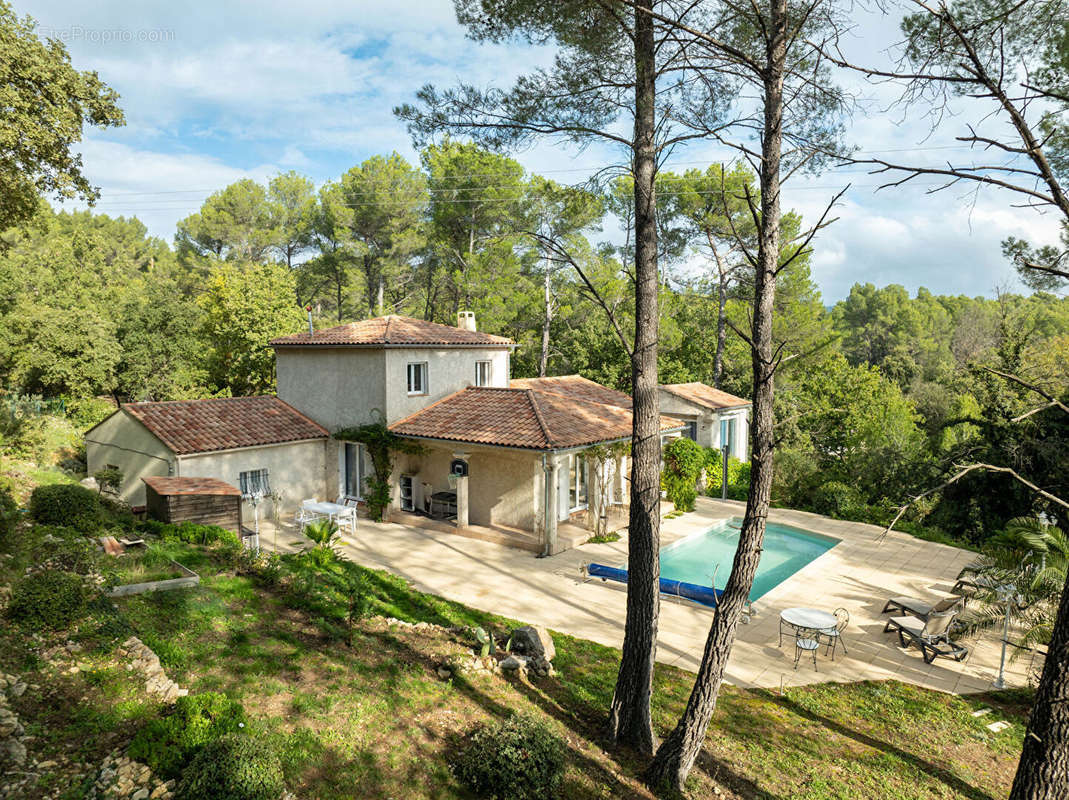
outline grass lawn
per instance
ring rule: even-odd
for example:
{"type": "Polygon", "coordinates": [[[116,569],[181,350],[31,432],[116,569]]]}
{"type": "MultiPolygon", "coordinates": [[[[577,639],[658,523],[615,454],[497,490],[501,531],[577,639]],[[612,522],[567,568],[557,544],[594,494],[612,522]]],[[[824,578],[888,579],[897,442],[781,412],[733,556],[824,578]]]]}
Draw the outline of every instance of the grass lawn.
{"type": "MultiPolygon", "coordinates": [[[[326,639],[302,612],[288,608],[279,594],[217,567],[194,546],[171,545],[187,550],[177,559],[203,575],[198,588],[118,599],[122,623],[158,653],[171,678],[192,691],[219,690],[241,699],[260,735],[273,739],[281,748],[288,787],[300,798],[450,798],[467,796],[449,772],[450,759],[474,724],[522,710],[548,721],[567,742],[569,767],[562,796],[570,798],[651,797],[636,778],[643,764],[626,753],[603,750],[600,732],[615,680],[618,650],[556,634],[558,675],[529,683],[487,674],[441,681],[435,669],[452,654],[469,652],[474,643],[467,635],[386,625],[385,616],[450,626],[480,624],[502,636],[515,623],[409,589],[401,579],[368,570],[373,616],[357,624],[351,646],[326,639]]],[[[990,800],[1006,796],[1020,750],[1027,697],[1014,693],[964,699],[891,682],[792,688],[785,695],[726,687],[688,794],[708,798],[718,786],[727,797],[805,800],[829,798],[968,798],[990,800]],[[984,726],[997,718],[1013,723],[996,735],[984,726]],[[996,710],[980,719],[970,714],[984,705],[996,710]]],[[[78,674],[58,674],[34,656],[33,650],[9,630],[0,634],[0,658],[6,671],[37,672],[27,680],[39,685],[12,703],[37,738],[31,750],[39,761],[59,755],[92,764],[130,739],[139,726],[160,711],[125,668],[91,647],[96,634],[88,635],[78,674]]],[[[673,725],[687,699],[693,675],[657,665],[654,718],[662,735],[673,725]]],[[[56,779],[45,776],[33,797],[54,792],[56,779]]],[[[73,785],[65,796],[81,796],[73,785]]]]}

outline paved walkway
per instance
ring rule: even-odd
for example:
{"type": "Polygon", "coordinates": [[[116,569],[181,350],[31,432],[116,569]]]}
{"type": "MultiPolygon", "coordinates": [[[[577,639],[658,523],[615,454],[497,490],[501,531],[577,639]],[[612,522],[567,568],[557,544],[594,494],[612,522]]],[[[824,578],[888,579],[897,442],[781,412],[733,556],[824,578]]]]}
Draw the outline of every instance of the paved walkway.
{"type": "MultiPolygon", "coordinates": [[[[963,664],[941,657],[932,665],[925,664],[918,649],[900,649],[896,635],[882,633],[886,616],[880,613],[887,597],[900,594],[929,598],[949,591],[960,569],[974,557],[970,552],[893,532],[878,542],[880,528],[791,510],[772,510],[770,520],[838,538],[841,542],[758,600],[751,623],[741,626],[725,677],[738,686],[776,687],[821,682],[892,678],[947,692],[966,693],[988,690],[997,674],[1000,648],[993,634],[968,642],[972,652],[963,664]],[[847,608],[851,618],[843,639],[849,651],[831,662],[821,649],[815,672],[811,661],[794,669],[793,641],[777,646],[779,611],[792,605],[826,609],[847,608]]],[[[361,519],[356,538],[345,536],[344,550],[354,561],[405,577],[418,589],[488,611],[615,647],[622,645],[626,593],[622,585],[582,579],[581,565],[591,562],[622,565],[626,560],[626,538],[611,544],[586,545],[549,558],[535,558],[532,554],[491,543],[391,523],[375,524],[361,519]]],[[[682,601],[664,600],[660,612],[658,661],[696,672],[713,613],[682,601]]],[[[707,529],[716,521],[742,515],[744,503],[700,498],[696,511],[662,523],[662,545],[707,529]]],[[[1008,666],[1007,682],[1020,686],[1027,681],[1028,657],[1008,666]]],[[[292,530],[277,534],[279,550],[292,548],[292,530]]],[[[272,547],[273,533],[265,530],[260,541],[272,547]]]]}

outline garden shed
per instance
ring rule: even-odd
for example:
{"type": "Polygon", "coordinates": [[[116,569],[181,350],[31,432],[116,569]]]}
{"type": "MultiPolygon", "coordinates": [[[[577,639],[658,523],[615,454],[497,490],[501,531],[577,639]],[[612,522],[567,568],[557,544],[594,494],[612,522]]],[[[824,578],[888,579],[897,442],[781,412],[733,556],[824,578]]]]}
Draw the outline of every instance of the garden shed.
{"type": "Polygon", "coordinates": [[[189,522],[202,525],[217,525],[240,535],[242,498],[239,489],[221,480],[203,477],[172,477],[152,476],[143,478],[146,489],[146,510],[150,516],[163,522],[172,523],[189,522]]]}

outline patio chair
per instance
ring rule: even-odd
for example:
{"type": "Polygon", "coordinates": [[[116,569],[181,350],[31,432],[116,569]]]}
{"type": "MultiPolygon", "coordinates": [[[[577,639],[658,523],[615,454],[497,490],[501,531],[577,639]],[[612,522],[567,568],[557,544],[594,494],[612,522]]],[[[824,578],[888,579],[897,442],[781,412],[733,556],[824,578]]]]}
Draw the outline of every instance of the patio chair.
{"type": "Polygon", "coordinates": [[[824,643],[828,649],[827,653],[831,655],[831,660],[834,661],[835,652],[838,645],[841,643],[844,649],[844,653],[848,653],[842,634],[849,623],[850,616],[848,611],[844,608],[839,607],[833,612],[837,622],[835,628],[824,629],[818,633],[818,640],[825,639],[824,643]]]}
{"type": "Polygon", "coordinates": [[[345,511],[337,513],[334,518],[340,528],[348,528],[351,535],[356,536],[357,518],[357,508],[354,506],[346,507],[345,511]]]}
{"type": "Polygon", "coordinates": [[[904,648],[914,643],[920,647],[925,663],[931,664],[939,655],[951,657],[960,662],[968,655],[968,649],[952,641],[949,637],[949,628],[958,611],[950,610],[937,613],[933,612],[923,621],[914,617],[891,617],[885,626],[885,632],[894,630],[898,632],[900,644],[904,648]]]}
{"type": "Polygon", "coordinates": [[[962,597],[955,595],[931,603],[920,599],[904,596],[893,597],[888,599],[881,613],[888,613],[898,611],[907,612],[925,621],[931,613],[940,613],[957,609],[962,603],[962,597]]]}
{"type": "Polygon", "coordinates": [[[817,670],[816,656],[820,643],[818,639],[803,637],[796,638],[796,653],[794,665],[794,669],[797,669],[801,656],[803,652],[808,652],[812,654],[814,670],[817,670]]]}
{"type": "Polygon", "coordinates": [[[322,514],[312,511],[308,506],[317,502],[314,498],[303,500],[295,515],[295,525],[302,531],[307,524],[318,519],[323,518],[322,514]]]}

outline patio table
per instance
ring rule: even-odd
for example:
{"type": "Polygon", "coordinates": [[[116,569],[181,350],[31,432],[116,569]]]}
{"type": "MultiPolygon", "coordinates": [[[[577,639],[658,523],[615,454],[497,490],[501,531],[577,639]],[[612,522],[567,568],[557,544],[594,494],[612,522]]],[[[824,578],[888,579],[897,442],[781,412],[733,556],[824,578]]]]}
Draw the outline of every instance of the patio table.
{"type": "Polygon", "coordinates": [[[304,509],[323,516],[333,520],[338,520],[343,519],[350,523],[355,534],[355,508],[341,504],[327,501],[303,502],[302,505],[304,509]]]}
{"type": "Polygon", "coordinates": [[[817,609],[802,607],[790,607],[780,612],[780,646],[782,646],[783,628],[784,623],[791,628],[796,638],[804,632],[818,632],[836,627],[837,623],[836,617],[831,613],[817,609]]]}

